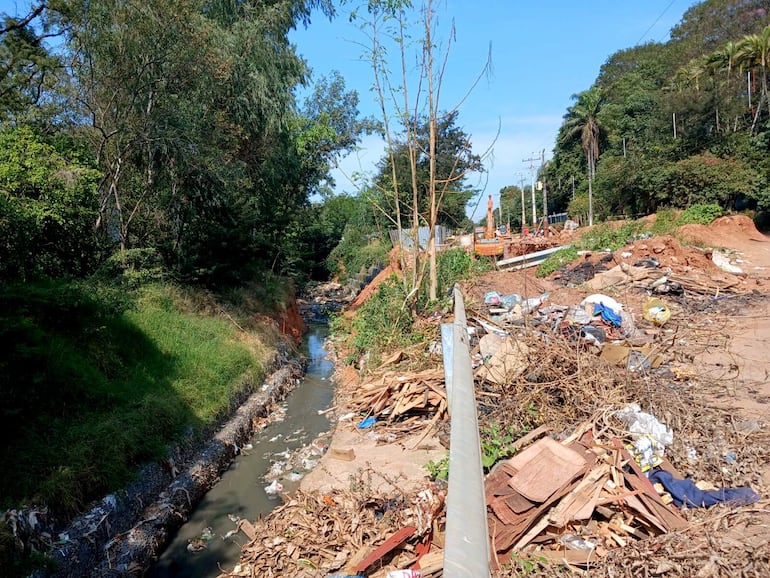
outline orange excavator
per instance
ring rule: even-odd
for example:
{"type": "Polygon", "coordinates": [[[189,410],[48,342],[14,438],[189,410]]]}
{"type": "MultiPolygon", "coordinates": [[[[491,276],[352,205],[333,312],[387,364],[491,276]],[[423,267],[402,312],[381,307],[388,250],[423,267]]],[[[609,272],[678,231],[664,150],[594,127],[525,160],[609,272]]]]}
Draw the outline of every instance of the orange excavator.
{"type": "Polygon", "coordinates": [[[479,255],[490,256],[503,256],[505,247],[505,238],[495,226],[492,195],[489,195],[487,204],[486,227],[477,227],[474,231],[474,252],[479,255]]]}

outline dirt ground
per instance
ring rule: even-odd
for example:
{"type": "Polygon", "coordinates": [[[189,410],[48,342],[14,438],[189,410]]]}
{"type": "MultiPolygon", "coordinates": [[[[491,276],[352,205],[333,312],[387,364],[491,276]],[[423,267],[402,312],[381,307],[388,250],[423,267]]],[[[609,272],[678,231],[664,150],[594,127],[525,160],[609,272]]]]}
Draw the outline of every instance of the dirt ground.
{"type": "MultiPolygon", "coordinates": [[[[657,410],[687,438],[674,449],[681,456],[688,452],[704,456],[695,462],[679,459],[682,474],[709,477],[722,486],[749,484],[763,497],[754,507],[736,511],[726,510],[693,520],[687,530],[666,535],[661,541],[639,541],[609,556],[600,576],[761,576],[770,565],[766,551],[770,538],[770,467],[766,437],[770,416],[770,354],[767,346],[770,335],[770,237],[759,233],[747,216],[727,216],[707,226],[687,225],[674,236],[640,239],[615,252],[584,254],[578,261],[544,279],[536,278],[534,269],[489,272],[464,287],[468,317],[485,315],[485,296],[491,292],[528,298],[548,295],[545,305],[574,305],[595,292],[608,295],[620,303],[639,328],[637,339],[666,347],[671,395],[656,398],[657,410]],[[641,311],[651,295],[651,280],[666,276],[666,293],[656,295],[668,305],[672,317],[660,328],[645,322],[641,311]],[[726,466],[721,459],[729,446],[737,463],[726,466]],[[729,261],[730,272],[714,264],[717,256],[729,261]],[[611,281],[622,270],[634,281],[611,281]],[[735,567],[738,560],[748,560],[743,567],[735,567]]],[[[334,414],[338,422],[328,451],[316,469],[302,480],[300,502],[317,493],[327,502],[335,492],[346,492],[364,479],[374,493],[398,489],[405,492],[425,486],[428,480],[425,464],[447,455],[439,435],[442,431],[428,415],[411,423],[411,432],[389,438],[385,430],[358,429],[346,413],[344,394],[334,414]]],[[[340,390],[354,396],[360,379],[354,369],[340,367],[337,376],[340,390]]],[[[557,576],[560,570],[539,569],[526,575],[557,576]]],[[[515,576],[523,568],[513,568],[494,576],[515,576]]],[[[647,386],[643,383],[634,386],[642,393],[647,386]]]]}

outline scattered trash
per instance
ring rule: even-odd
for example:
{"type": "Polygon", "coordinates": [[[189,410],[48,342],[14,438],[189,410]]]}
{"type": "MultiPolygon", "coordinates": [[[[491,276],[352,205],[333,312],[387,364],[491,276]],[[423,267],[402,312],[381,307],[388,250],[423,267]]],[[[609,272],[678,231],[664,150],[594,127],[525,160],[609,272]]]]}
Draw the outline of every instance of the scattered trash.
{"type": "Polygon", "coordinates": [[[655,325],[662,326],[670,319],[671,313],[667,305],[658,298],[653,298],[648,300],[643,309],[643,317],[655,325]]]}
{"type": "Polygon", "coordinates": [[[636,441],[639,438],[649,437],[653,444],[655,451],[662,457],[666,447],[673,443],[673,432],[652,415],[642,411],[638,404],[632,403],[615,413],[615,416],[624,423],[636,441]]]}
{"type": "Polygon", "coordinates": [[[601,294],[592,294],[587,297],[580,303],[580,307],[585,307],[586,304],[600,305],[608,309],[617,316],[621,315],[623,308],[621,304],[611,297],[601,294]]]}
{"type": "Polygon", "coordinates": [[[477,370],[476,375],[477,378],[500,384],[508,383],[514,378],[524,372],[530,363],[530,350],[527,344],[509,337],[502,341],[500,346],[491,358],[487,361],[477,370]]]}
{"type": "Polygon", "coordinates": [[[271,495],[276,495],[283,491],[283,485],[279,482],[277,480],[273,480],[269,485],[264,488],[266,494],[271,495]]]}
{"type": "Polygon", "coordinates": [[[586,325],[581,328],[581,335],[588,340],[600,346],[605,343],[606,339],[606,332],[600,327],[595,326],[591,325],[586,325]]]}
{"type": "Polygon", "coordinates": [[[330,448],[328,453],[330,457],[338,460],[347,461],[353,461],[355,458],[355,451],[351,448],[342,449],[340,448],[330,448]]]}
{"type": "Polygon", "coordinates": [[[661,484],[672,497],[675,505],[679,507],[683,506],[694,507],[709,507],[721,503],[727,503],[733,505],[749,505],[759,500],[761,496],[749,487],[729,488],[722,488],[710,491],[700,490],[691,479],[676,479],[671,473],[664,470],[656,470],[649,475],[650,480],[661,484]]]}
{"type": "Polygon", "coordinates": [[[666,506],[619,439],[594,440],[592,422],[586,422],[576,427],[573,434],[560,442],[544,437],[527,446],[509,459],[498,463],[486,478],[485,487],[489,518],[491,542],[497,564],[505,564],[514,556],[524,558],[530,555],[559,563],[566,559],[571,565],[584,566],[606,554],[608,548],[626,545],[629,540],[643,539],[686,527],[688,522],[676,511],[666,506]],[[622,466],[627,462],[631,470],[622,466]]]}
{"type": "Polygon", "coordinates": [[[722,270],[729,273],[737,275],[743,275],[745,274],[741,267],[732,264],[728,256],[716,249],[712,251],[712,260],[714,264],[722,270]]]}
{"type": "Polygon", "coordinates": [[[660,263],[657,258],[652,257],[648,257],[638,261],[633,265],[636,267],[641,267],[654,269],[660,267],[660,263]]]}
{"type": "Polygon", "coordinates": [[[596,543],[579,537],[570,533],[566,533],[561,535],[557,541],[560,544],[572,550],[584,551],[596,549],[596,543]]]}
{"type": "Polygon", "coordinates": [[[371,416],[369,416],[361,421],[357,424],[357,428],[362,429],[366,429],[374,426],[376,422],[377,421],[375,417],[371,416]]]}
{"type": "Polygon", "coordinates": [[[209,542],[214,538],[213,532],[211,527],[204,528],[199,536],[188,541],[187,550],[191,552],[198,552],[207,548],[209,542]]]}

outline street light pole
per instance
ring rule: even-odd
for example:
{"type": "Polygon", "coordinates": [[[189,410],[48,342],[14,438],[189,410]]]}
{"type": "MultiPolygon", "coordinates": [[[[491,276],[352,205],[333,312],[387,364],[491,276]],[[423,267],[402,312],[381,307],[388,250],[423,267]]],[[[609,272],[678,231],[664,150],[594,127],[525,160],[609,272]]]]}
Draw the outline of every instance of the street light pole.
{"type": "Polygon", "coordinates": [[[537,227],[536,205],[535,192],[534,165],[534,161],[539,159],[531,157],[522,161],[524,162],[530,162],[530,171],[532,183],[531,184],[532,208],[532,222],[533,226],[537,227]]]}

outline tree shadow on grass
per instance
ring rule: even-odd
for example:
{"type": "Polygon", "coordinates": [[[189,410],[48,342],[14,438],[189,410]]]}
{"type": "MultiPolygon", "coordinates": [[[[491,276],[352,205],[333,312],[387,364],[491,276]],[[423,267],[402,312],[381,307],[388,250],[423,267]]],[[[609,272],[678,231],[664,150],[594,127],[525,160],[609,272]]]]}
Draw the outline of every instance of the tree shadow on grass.
{"type": "Polygon", "coordinates": [[[0,472],[0,507],[7,508],[27,503],[45,503],[58,519],[74,515],[91,501],[128,483],[143,463],[160,457],[169,443],[188,426],[201,426],[186,400],[180,398],[172,386],[178,368],[176,356],[164,352],[126,316],[132,300],[119,290],[95,290],[87,285],[59,282],[0,286],[0,391],[4,400],[0,408],[0,472]]]}

